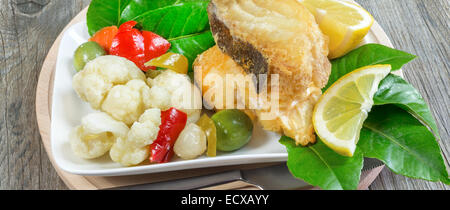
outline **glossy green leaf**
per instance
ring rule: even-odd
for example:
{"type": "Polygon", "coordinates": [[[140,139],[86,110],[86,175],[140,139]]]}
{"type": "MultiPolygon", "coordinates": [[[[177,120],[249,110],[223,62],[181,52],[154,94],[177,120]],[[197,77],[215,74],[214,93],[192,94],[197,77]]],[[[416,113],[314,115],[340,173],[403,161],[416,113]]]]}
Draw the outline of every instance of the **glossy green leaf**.
{"type": "Polygon", "coordinates": [[[126,6],[121,14],[120,21],[121,24],[127,21],[132,20],[138,16],[146,12],[167,6],[176,4],[179,0],[130,0],[129,4],[126,6]]]}
{"type": "Polygon", "coordinates": [[[336,153],[319,140],[316,144],[306,147],[296,146],[294,141],[287,137],[282,137],[279,142],[287,147],[288,159],[287,164],[289,169],[294,176],[314,186],[318,186],[322,189],[331,190],[337,190],[341,189],[348,190],[356,189],[358,185],[363,165],[363,154],[358,148],[355,152],[353,157],[345,157],[336,153]]]}
{"type": "Polygon", "coordinates": [[[390,74],[380,83],[379,88],[377,92],[374,97],[374,104],[377,105],[393,104],[405,110],[418,119],[426,125],[430,127],[439,140],[440,139],[439,132],[435,121],[427,104],[418,91],[410,84],[406,81],[400,77],[396,75],[390,74]]]}
{"type": "Polygon", "coordinates": [[[117,27],[120,23],[120,18],[123,10],[128,4],[131,0],[92,0],[90,4],[89,8],[87,12],[87,21],[88,31],[91,36],[96,32],[104,27],[116,25],[117,27]]]}
{"type": "Polygon", "coordinates": [[[105,27],[111,26],[115,25],[118,26],[127,21],[132,20],[138,16],[146,12],[162,8],[173,5],[181,4],[185,2],[207,2],[210,0],[92,0],[88,10],[87,17],[87,23],[90,35],[92,35],[99,30],[105,27]]]}
{"type": "Polygon", "coordinates": [[[209,2],[209,0],[130,0],[130,1],[121,14],[121,19],[120,23],[123,23],[127,21],[132,20],[144,13],[153,10],[163,8],[169,6],[180,4],[187,2],[209,2]]]}
{"type": "Polygon", "coordinates": [[[169,41],[172,45],[170,51],[176,53],[182,54],[188,58],[189,64],[189,71],[192,71],[192,65],[198,55],[202,53],[211,47],[215,45],[215,41],[212,37],[211,31],[206,31],[201,33],[189,36],[179,39],[173,39],[169,41]]]}
{"type": "Polygon", "coordinates": [[[172,45],[171,51],[177,53],[183,54],[188,58],[190,70],[192,69],[192,65],[197,55],[215,45],[210,29],[207,11],[208,1],[202,1],[190,1],[183,3],[178,3],[174,5],[168,6],[158,9],[149,11],[138,16],[134,19],[139,23],[143,30],[146,30],[154,32],[167,39],[172,45]]]}
{"type": "Polygon", "coordinates": [[[405,52],[387,47],[383,45],[377,44],[366,44],[350,52],[344,56],[340,58],[331,61],[332,65],[332,69],[327,86],[323,90],[327,89],[335,82],[340,78],[345,75],[359,68],[366,66],[380,64],[390,64],[392,67],[392,71],[398,70],[405,64],[417,57],[405,52]]]}
{"type": "Polygon", "coordinates": [[[183,36],[204,32],[209,30],[209,22],[207,12],[207,7],[208,3],[204,1],[197,1],[199,2],[180,3],[182,4],[173,5],[153,10],[148,11],[140,15],[133,19],[139,23],[143,30],[152,31],[167,39],[181,38],[183,36]]]}
{"type": "Polygon", "coordinates": [[[431,181],[442,181],[443,183],[450,184],[450,180],[441,153],[439,146],[432,133],[415,118],[405,111],[393,105],[385,105],[381,106],[374,106],[361,131],[358,147],[363,151],[365,157],[376,158],[382,161],[394,172],[412,178],[418,178],[431,181]]]}

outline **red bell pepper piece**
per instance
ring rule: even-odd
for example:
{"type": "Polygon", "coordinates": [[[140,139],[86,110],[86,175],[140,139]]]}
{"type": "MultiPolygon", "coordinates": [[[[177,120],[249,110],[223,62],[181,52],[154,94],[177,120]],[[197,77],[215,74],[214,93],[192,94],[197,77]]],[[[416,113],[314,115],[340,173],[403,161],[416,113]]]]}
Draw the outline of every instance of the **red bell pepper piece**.
{"type": "Polygon", "coordinates": [[[167,40],[156,34],[152,32],[148,31],[142,31],[142,34],[144,38],[145,51],[145,55],[150,59],[146,61],[146,62],[154,58],[155,58],[159,57],[163,55],[170,49],[171,45],[167,40]]]}
{"type": "Polygon", "coordinates": [[[109,53],[114,37],[117,35],[118,31],[118,30],[117,26],[109,26],[111,27],[106,27],[95,33],[89,40],[89,41],[93,41],[98,43],[99,45],[103,47],[106,52],[109,53]]]}
{"type": "Polygon", "coordinates": [[[166,53],[170,49],[171,45],[168,41],[158,35],[148,31],[141,31],[133,27],[138,23],[135,21],[129,21],[124,23],[120,26],[117,34],[113,39],[109,53],[113,55],[124,57],[130,60],[136,64],[140,69],[146,72],[150,69],[155,69],[155,67],[147,67],[143,64],[154,58],[158,57],[166,53]]]}
{"type": "Polygon", "coordinates": [[[150,151],[151,153],[150,158],[150,162],[155,163],[164,163],[169,161],[173,155],[173,147],[179,135],[186,126],[187,118],[187,114],[178,110],[174,108],[169,108],[171,109],[161,112],[161,122],[160,129],[158,135],[156,139],[150,146],[150,151]]]}

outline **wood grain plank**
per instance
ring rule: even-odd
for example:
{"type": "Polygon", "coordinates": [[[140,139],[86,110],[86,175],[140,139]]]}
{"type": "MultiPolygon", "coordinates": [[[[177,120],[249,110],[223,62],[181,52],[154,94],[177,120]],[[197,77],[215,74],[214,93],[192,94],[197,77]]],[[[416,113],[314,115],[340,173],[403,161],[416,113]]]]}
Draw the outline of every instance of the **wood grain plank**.
{"type": "Polygon", "coordinates": [[[6,68],[10,61],[12,60],[9,52],[10,52],[6,42],[7,32],[2,29],[7,27],[8,22],[8,18],[6,14],[8,10],[6,2],[0,0],[0,57],[0,109],[0,189],[6,189],[10,188],[9,177],[9,162],[8,141],[7,137],[8,131],[6,127],[7,121],[7,115],[6,117],[7,109],[7,102],[5,98],[7,91],[8,87],[6,81],[6,76],[9,70],[6,68]]]}
{"type": "MultiPolygon", "coordinates": [[[[47,15],[50,19],[52,15],[60,16],[61,20],[57,20],[63,22],[58,27],[54,29],[54,33],[49,34],[51,37],[46,38],[45,49],[46,51],[44,55],[46,57],[48,50],[59,33],[70,20],[84,8],[89,4],[90,0],[84,0],[82,1],[79,0],[75,1],[70,1],[70,3],[67,2],[53,1],[59,5],[55,5],[49,4],[53,8],[49,9],[55,14],[48,12],[47,15]]],[[[41,163],[40,185],[39,189],[68,189],[64,182],[60,178],[53,167],[42,145],[41,146],[41,163]]],[[[43,60],[41,61],[40,66],[41,68],[43,60]]]]}
{"type": "Polygon", "coordinates": [[[11,189],[29,189],[38,187],[39,181],[39,154],[39,140],[35,134],[37,129],[25,126],[27,119],[34,117],[28,113],[33,103],[31,95],[33,90],[36,76],[29,67],[34,62],[27,58],[25,52],[29,51],[28,44],[26,37],[29,29],[24,27],[22,20],[16,15],[14,5],[10,2],[3,2],[8,9],[4,15],[12,17],[6,22],[6,26],[3,30],[4,34],[3,39],[8,52],[13,59],[8,59],[9,63],[5,66],[5,81],[7,88],[6,95],[6,120],[5,127],[7,131],[6,135],[9,160],[8,163],[8,172],[16,175],[16,177],[9,177],[9,182],[11,189]]]}
{"type": "MultiPolygon", "coordinates": [[[[450,136],[449,131],[450,109],[450,92],[448,84],[450,84],[449,73],[450,69],[449,48],[450,35],[449,20],[449,1],[441,0],[430,1],[412,0],[379,0],[375,1],[369,0],[356,0],[371,13],[372,13],[391,39],[396,48],[417,55],[417,59],[403,68],[405,77],[412,85],[418,89],[428,103],[437,122],[441,137],[440,145],[447,163],[449,163],[450,151],[450,136]]],[[[386,168],[371,186],[371,189],[400,189],[404,190],[421,189],[450,189],[450,187],[439,183],[435,183],[412,179],[397,175],[391,172],[386,168]]]]}
{"type": "Polygon", "coordinates": [[[88,5],[89,1],[51,1],[45,0],[32,3],[25,1],[6,1],[1,1],[2,8],[1,17],[2,60],[1,77],[1,91],[5,93],[1,97],[1,113],[5,115],[0,118],[1,132],[0,153],[2,160],[0,164],[2,176],[0,184],[0,189],[67,189],[55,172],[42,146],[40,136],[38,131],[34,109],[36,86],[42,63],[50,46],[63,27],[82,9],[88,5]],[[7,158],[2,157],[6,150],[7,158]]]}

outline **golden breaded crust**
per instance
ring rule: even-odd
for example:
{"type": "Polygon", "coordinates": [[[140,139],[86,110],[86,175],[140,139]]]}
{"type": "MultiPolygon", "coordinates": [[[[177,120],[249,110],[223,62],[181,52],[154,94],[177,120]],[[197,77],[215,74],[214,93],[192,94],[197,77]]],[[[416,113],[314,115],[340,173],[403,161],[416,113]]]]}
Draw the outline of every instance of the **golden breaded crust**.
{"type": "MultiPolygon", "coordinates": [[[[250,85],[243,89],[235,87],[226,87],[224,84],[224,90],[233,88],[240,97],[236,97],[236,101],[233,101],[233,104],[245,103],[245,111],[255,122],[255,117],[265,130],[282,133],[296,140],[296,144],[307,145],[315,142],[315,136],[312,121],[312,112],[315,105],[321,94],[321,90],[311,82],[306,91],[299,93],[301,100],[292,100],[285,94],[290,92],[285,89],[279,89],[278,111],[272,114],[274,119],[266,119],[264,116],[269,114],[273,104],[267,100],[263,100],[263,105],[267,105],[268,108],[253,109],[250,105],[256,101],[256,97],[260,96],[262,93],[256,95],[256,89],[250,85]]],[[[209,83],[205,82],[205,78],[216,73],[222,81],[227,74],[236,75],[246,75],[244,69],[239,65],[229,56],[224,53],[216,46],[198,56],[194,63],[195,80],[197,85],[201,86],[204,96],[210,91],[213,86],[222,83],[209,83]]],[[[204,97],[204,100],[209,106],[215,107],[218,105],[216,100],[209,100],[209,97],[204,97]]],[[[274,87],[267,90],[269,96],[274,87]]],[[[230,107],[221,107],[221,109],[230,107]]]]}
{"type": "Polygon", "coordinates": [[[328,38],[320,30],[312,14],[296,0],[280,0],[274,1],[252,0],[243,1],[235,0],[212,0],[208,8],[211,27],[216,42],[222,51],[227,54],[247,72],[257,74],[264,73],[280,75],[280,88],[290,90],[285,95],[296,100],[299,91],[305,91],[312,81],[316,87],[325,87],[331,70],[331,65],[327,57],[328,53],[328,38]]]}
{"type": "MultiPolygon", "coordinates": [[[[237,75],[246,75],[243,69],[227,55],[221,52],[217,46],[214,46],[197,57],[193,65],[195,77],[194,76],[195,82],[201,89],[203,94],[207,93],[214,84],[204,82],[207,75],[215,74],[222,78],[226,82],[226,74],[237,75]]],[[[206,97],[203,98],[205,105],[214,109],[217,111],[224,109],[232,109],[236,107],[238,103],[241,103],[237,100],[237,96],[236,94],[233,103],[234,107],[217,107],[217,102],[210,100],[210,98],[206,97]]],[[[256,116],[253,110],[245,109],[241,111],[243,111],[250,117],[253,122],[256,122],[256,116]]],[[[226,94],[224,91],[223,96],[223,100],[225,106],[226,104],[226,100],[225,96],[226,94]]],[[[226,92],[227,87],[224,81],[222,88],[226,92]]],[[[249,99],[249,95],[247,92],[245,101],[246,100],[248,104],[249,99]]],[[[251,90],[255,91],[254,90],[253,86],[249,86],[251,90]]],[[[248,89],[243,91],[249,91],[248,89]]]]}

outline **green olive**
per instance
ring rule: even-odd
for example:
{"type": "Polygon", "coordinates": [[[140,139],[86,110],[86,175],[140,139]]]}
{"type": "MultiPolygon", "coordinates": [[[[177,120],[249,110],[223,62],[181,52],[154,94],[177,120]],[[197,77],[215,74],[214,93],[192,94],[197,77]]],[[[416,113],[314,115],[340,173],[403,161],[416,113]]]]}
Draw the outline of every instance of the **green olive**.
{"type": "Polygon", "coordinates": [[[92,60],[100,56],[106,55],[106,51],[98,44],[95,42],[90,41],[83,44],[79,46],[76,50],[74,54],[74,58],[73,63],[74,61],[74,66],[77,72],[82,70],[86,64],[87,63],[92,60]]]}
{"type": "Polygon", "coordinates": [[[223,110],[213,115],[211,118],[214,122],[216,126],[217,140],[217,150],[228,152],[237,150],[241,148],[247,144],[250,140],[252,136],[253,127],[252,120],[243,112],[239,110],[223,110]]]}

